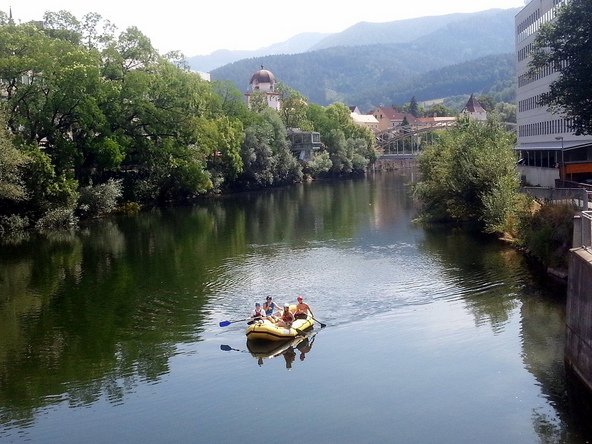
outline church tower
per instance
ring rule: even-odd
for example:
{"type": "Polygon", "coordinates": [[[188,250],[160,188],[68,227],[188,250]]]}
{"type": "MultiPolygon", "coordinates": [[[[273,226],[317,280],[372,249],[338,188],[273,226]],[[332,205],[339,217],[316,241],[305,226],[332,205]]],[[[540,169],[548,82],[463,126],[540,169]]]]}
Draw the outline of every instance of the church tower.
{"type": "Polygon", "coordinates": [[[277,111],[280,111],[280,94],[275,90],[276,80],[274,74],[270,71],[261,66],[261,69],[255,72],[252,76],[249,83],[249,91],[245,94],[248,106],[250,107],[251,96],[255,93],[261,92],[265,94],[267,105],[277,111]]]}

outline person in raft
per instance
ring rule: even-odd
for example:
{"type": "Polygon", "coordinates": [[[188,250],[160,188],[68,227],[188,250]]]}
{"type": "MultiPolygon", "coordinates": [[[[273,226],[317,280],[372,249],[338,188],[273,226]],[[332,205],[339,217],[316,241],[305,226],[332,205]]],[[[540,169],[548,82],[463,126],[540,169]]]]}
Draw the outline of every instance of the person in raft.
{"type": "Polygon", "coordinates": [[[266,302],[263,304],[263,308],[265,311],[266,316],[272,316],[276,310],[279,312],[280,308],[276,303],[272,301],[272,297],[271,296],[267,296],[266,298],[266,302]]]}
{"type": "Polygon", "coordinates": [[[295,319],[306,319],[306,318],[310,312],[310,317],[314,317],[312,311],[308,305],[304,302],[303,301],[303,297],[298,295],[297,299],[297,303],[295,313],[294,315],[295,319]]]}
{"type": "Polygon", "coordinates": [[[264,320],[266,317],[265,311],[263,309],[260,303],[256,301],[255,305],[255,308],[252,313],[250,317],[254,320],[264,320]]]}
{"type": "Polygon", "coordinates": [[[283,327],[290,328],[294,319],[294,317],[290,311],[290,305],[286,303],[282,312],[281,315],[280,319],[277,321],[277,325],[283,327]]]}

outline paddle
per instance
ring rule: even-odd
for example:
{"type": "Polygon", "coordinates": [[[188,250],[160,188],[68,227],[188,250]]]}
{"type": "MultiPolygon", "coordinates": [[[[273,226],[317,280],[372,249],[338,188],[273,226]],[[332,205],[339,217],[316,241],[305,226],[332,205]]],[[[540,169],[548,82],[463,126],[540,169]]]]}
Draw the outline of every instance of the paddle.
{"type": "Polygon", "coordinates": [[[236,351],[243,352],[243,350],[236,349],[231,347],[228,345],[223,344],[219,346],[222,351],[236,351]]]}
{"type": "Polygon", "coordinates": [[[320,324],[321,328],[327,327],[325,326],[327,325],[319,321],[315,318],[311,316],[313,320],[320,324]]]}
{"type": "Polygon", "coordinates": [[[251,318],[247,318],[243,319],[231,321],[225,320],[226,321],[221,321],[219,324],[220,327],[224,327],[230,325],[230,324],[244,321],[248,320],[251,318]]]}

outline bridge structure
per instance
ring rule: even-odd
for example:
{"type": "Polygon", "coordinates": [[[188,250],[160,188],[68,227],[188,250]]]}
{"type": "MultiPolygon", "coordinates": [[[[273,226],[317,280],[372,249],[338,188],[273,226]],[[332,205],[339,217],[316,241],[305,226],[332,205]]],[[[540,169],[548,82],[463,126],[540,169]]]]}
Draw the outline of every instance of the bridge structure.
{"type": "Polygon", "coordinates": [[[433,142],[435,131],[446,129],[455,124],[455,122],[447,122],[445,123],[436,123],[408,125],[395,127],[376,133],[376,142],[381,155],[378,157],[384,159],[393,158],[409,158],[417,156],[421,152],[423,145],[433,142]]]}

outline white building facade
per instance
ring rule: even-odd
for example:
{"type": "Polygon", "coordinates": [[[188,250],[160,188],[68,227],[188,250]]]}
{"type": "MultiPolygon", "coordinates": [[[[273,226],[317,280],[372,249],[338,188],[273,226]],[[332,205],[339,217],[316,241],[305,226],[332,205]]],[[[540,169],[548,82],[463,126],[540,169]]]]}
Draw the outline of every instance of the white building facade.
{"type": "Polygon", "coordinates": [[[515,18],[515,38],[517,62],[517,149],[520,154],[519,169],[526,184],[553,187],[556,179],[566,179],[569,172],[579,171],[583,165],[576,165],[582,156],[586,157],[586,150],[582,148],[592,144],[592,136],[575,136],[569,128],[569,122],[561,115],[549,113],[546,106],[539,104],[541,95],[549,90],[549,86],[560,74],[552,67],[545,68],[533,75],[529,75],[529,64],[534,43],[539,30],[543,24],[553,20],[559,8],[566,4],[569,0],[530,0],[515,18]]]}

